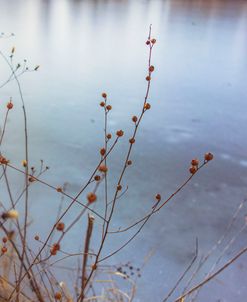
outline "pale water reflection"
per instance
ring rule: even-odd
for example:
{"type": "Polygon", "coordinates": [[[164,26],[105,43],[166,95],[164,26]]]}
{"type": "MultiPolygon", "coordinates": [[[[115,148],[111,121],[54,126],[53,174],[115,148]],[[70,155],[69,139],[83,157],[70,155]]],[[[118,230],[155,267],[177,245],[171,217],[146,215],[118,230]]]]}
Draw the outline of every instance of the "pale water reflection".
{"type": "MultiPolygon", "coordinates": [[[[247,71],[247,2],[211,0],[130,1],[28,0],[8,1],[0,0],[0,31],[16,33],[15,39],[1,40],[1,49],[8,51],[15,44],[18,58],[27,58],[31,65],[41,64],[39,73],[23,75],[22,83],[29,116],[30,154],[35,165],[41,157],[52,168],[44,178],[54,184],[69,183],[68,192],[76,192],[94,166],[103,140],[103,115],[98,105],[102,91],[108,92],[113,108],[109,124],[113,132],[122,127],[128,135],[131,130],[130,115],[138,113],[144,95],[147,54],[145,43],[149,24],[153,23],[153,32],[157,40],[153,60],[156,70],[154,74],[151,92],[152,110],[145,116],[133,155],[134,164],[125,180],[130,189],[119,204],[119,215],[114,222],[115,226],[125,226],[146,212],[152,203],[153,195],[159,191],[164,197],[173,192],[188,175],[188,167],[192,156],[202,156],[206,150],[215,153],[215,161],[202,171],[198,177],[158,215],[152,219],[136,241],[111,261],[115,263],[126,260],[141,266],[145,256],[154,248],[154,254],[145,267],[142,278],[138,281],[136,301],[161,301],[190,260],[193,253],[195,238],[199,238],[200,253],[206,252],[216,241],[223,232],[236,207],[247,195],[247,149],[246,130],[247,93],[246,89],[247,71]]],[[[201,292],[201,299],[231,302],[243,301],[246,296],[246,256],[201,292]]],[[[34,219],[41,218],[44,234],[53,222],[53,217],[47,214],[47,209],[54,210],[59,202],[57,195],[45,190],[43,196],[41,186],[37,185],[32,192],[34,199],[32,206],[34,219]]],[[[21,106],[17,105],[15,111],[9,121],[9,133],[6,150],[16,164],[23,159],[21,124],[21,106]]],[[[113,183],[120,168],[121,151],[112,155],[111,178],[113,183]]],[[[2,100],[12,95],[15,100],[18,94],[12,83],[0,91],[2,100]]],[[[237,238],[230,255],[246,244],[246,232],[237,238]]],[[[78,242],[78,230],[76,226],[67,242],[68,247],[78,242]]],[[[118,247],[119,243],[115,238],[109,242],[111,250],[118,247]]],[[[1,61],[1,83],[5,76],[5,67],[1,61]]],[[[243,218],[235,225],[235,233],[244,222],[243,218]]],[[[77,208],[67,216],[68,221],[78,212],[77,208]]]]}

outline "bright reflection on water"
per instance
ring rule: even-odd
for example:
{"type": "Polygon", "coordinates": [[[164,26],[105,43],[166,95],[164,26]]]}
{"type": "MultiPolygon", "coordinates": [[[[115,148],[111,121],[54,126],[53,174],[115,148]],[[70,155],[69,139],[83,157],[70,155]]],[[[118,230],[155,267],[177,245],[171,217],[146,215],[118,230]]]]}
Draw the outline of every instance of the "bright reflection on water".
{"type": "MultiPolygon", "coordinates": [[[[153,56],[153,63],[156,68],[153,78],[150,99],[153,109],[145,115],[132,158],[135,164],[127,173],[124,186],[129,185],[128,193],[119,201],[118,214],[112,227],[125,226],[146,213],[152,204],[154,194],[158,192],[167,197],[187,176],[189,163],[192,157],[202,157],[206,150],[215,153],[215,161],[200,173],[191,184],[156,216],[149,223],[137,240],[113,259],[113,263],[130,261],[136,265],[142,265],[145,256],[152,250],[154,254],[148,262],[137,285],[137,301],[160,301],[167,291],[175,282],[193,255],[195,237],[199,238],[200,253],[206,252],[216,241],[223,232],[236,207],[246,195],[247,173],[246,135],[247,25],[247,3],[243,1],[189,1],[185,0],[163,1],[100,1],[38,0],[8,1],[0,0],[1,31],[15,33],[16,38],[0,41],[1,49],[7,52],[15,45],[18,59],[27,58],[31,66],[42,65],[38,73],[24,75],[21,81],[29,117],[30,158],[35,166],[42,157],[51,169],[44,178],[55,185],[69,182],[68,191],[74,195],[92,170],[98,157],[98,148],[103,144],[103,115],[98,105],[102,91],[107,91],[114,109],[110,115],[109,125],[112,132],[121,127],[126,133],[125,143],[131,132],[130,115],[139,113],[145,90],[145,79],[148,54],[145,43],[149,24],[153,23],[153,33],[157,40],[153,56]]],[[[204,290],[200,294],[213,302],[222,297],[226,302],[241,301],[246,295],[246,268],[244,258],[204,290]]],[[[1,103],[11,95],[15,103],[15,110],[9,119],[8,134],[5,151],[16,165],[24,157],[21,107],[15,85],[11,84],[1,89],[1,103]]],[[[59,201],[58,196],[36,184],[32,190],[32,218],[40,220],[45,234],[55,220],[49,213],[56,210],[59,201]]],[[[111,158],[110,175],[112,183],[116,181],[125,145],[121,144],[111,158]]],[[[77,225],[67,240],[67,249],[71,250],[78,245],[78,235],[82,225],[77,225]]],[[[231,255],[247,242],[240,235],[231,249],[231,255]]],[[[124,236],[120,239],[109,240],[109,249],[112,250],[128,237],[124,236]]],[[[7,70],[2,60],[0,81],[6,80],[7,70]]],[[[76,208],[66,218],[69,222],[80,209],[76,208]]],[[[235,227],[235,233],[243,223],[241,218],[235,227]]],[[[38,226],[33,226],[32,237],[38,226]]]]}

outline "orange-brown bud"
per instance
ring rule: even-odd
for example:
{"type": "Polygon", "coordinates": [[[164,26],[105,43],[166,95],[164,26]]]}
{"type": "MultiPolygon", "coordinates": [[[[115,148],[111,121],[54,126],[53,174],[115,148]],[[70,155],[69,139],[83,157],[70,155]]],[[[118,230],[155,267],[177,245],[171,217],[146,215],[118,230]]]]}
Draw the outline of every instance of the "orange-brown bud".
{"type": "Polygon", "coordinates": [[[145,110],[149,110],[151,107],[152,106],[148,103],[145,103],[144,108],[145,110]]]}
{"type": "Polygon", "coordinates": [[[65,224],[62,222],[58,222],[56,226],[56,229],[59,231],[63,232],[65,227],[65,224]]]}
{"type": "Polygon", "coordinates": [[[124,134],[123,130],[118,130],[116,133],[117,136],[120,137],[124,135],[124,134]]]}
{"type": "Polygon", "coordinates": [[[89,194],[88,192],[87,199],[89,203],[91,203],[95,202],[97,199],[97,197],[95,193],[91,192],[89,194]]]}
{"type": "Polygon", "coordinates": [[[197,171],[197,166],[191,166],[189,170],[191,174],[195,174],[197,171]]]}
{"type": "Polygon", "coordinates": [[[95,181],[100,181],[101,177],[99,175],[95,175],[94,178],[95,181]]]}
{"type": "Polygon", "coordinates": [[[107,166],[103,164],[100,165],[98,170],[101,172],[106,173],[108,170],[107,166]]]}
{"type": "Polygon", "coordinates": [[[191,164],[193,166],[198,166],[199,164],[199,160],[195,158],[196,159],[192,159],[191,164]]]}
{"type": "Polygon", "coordinates": [[[205,154],[204,157],[205,161],[209,161],[213,159],[214,157],[212,153],[209,152],[205,154]]]}
{"type": "Polygon", "coordinates": [[[13,103],[11,101],[7,103],[7,109],[10,110],[13,108],[13,103]]]}
{"type": "Polygon", "coordinates": [[[105,155],[106,151],[106,150],[107,149],[104,148],[100,149],[100,153],[103,157],[105,155]]]}

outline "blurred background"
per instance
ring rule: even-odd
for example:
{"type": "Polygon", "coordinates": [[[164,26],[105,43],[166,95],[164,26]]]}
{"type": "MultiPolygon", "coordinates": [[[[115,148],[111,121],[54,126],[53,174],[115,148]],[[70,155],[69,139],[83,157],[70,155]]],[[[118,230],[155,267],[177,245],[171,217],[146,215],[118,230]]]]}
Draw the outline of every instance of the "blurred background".
{"type": "MultiPolygon", "coordinates": [[[[16,34],[12,38],[0,40],[0,49],[9,56],[12,46],[16,47],[15,59],[16,65],[26,58],[30,67],[41,66],[37,72],[24,74],[20,79],[28,114],[29,138],[31,164],[37,166],[42,158],[51,169],[42,177],[55,186],[68,182],[67,191],[74,196],[85,181],[99,158],[98,150],[103,144],[103,126],[104,116],[99,104],[102,92],[106,91],[113,109],[109,116],[109,131],[113,133],[118,129],[123,129],[126,135],[110,158],[109,178],[114,188],[133,127],[130,116],[139,114],[145,93],[147,68],[148,49],[145,43],[151,22],[153,34],[157,40],[153,52],[153,64],[155,68],[152,79],[150,95],[151,110],[145,114],[132,155],[133,165],[127,172],[123,183],[130,188],[119,202],[112,229],[127,226],[146,213],[153,206],[155,194],[159,192],[166,199],[189,175],[188,169],[192,158],[197,157],[202,160],[205,152],[211,151],[216,158],[196,176],[191,183],[157,214],[150,221],[136,240],[108,262],[114,264],[129,262],[141,268],[147,255],[152,254],[137,281],[137,291],[135,301],[162,301],[193,257],[196,237],[199,241],[199,261],[223,234],[237,207],[247,196],[247,148],[246,131],[247,89],[247,1],[197,0],[128,0],[14,0],[8,1],[0,0],[0,32],[16,34]]],[[[205,286],[199,294],[197,301],[212,301],[239,302],[246,298],[247,257],[245,255],[213,281],[205,286]]],[[[15,83],[11,82],[0,90],[1,107],[12,96],[15,107],[9,118],[4,151],[15,165],[19,165],[24,156],[23,141],[23,121],[20,101],[15,83]]],[[[56,210],[59,204],[59,195],[36,183],[31,190],[31,217],[34,221],[30,233],[30,245],[36,247],[33,236],[38,232],[45,236],[54,222],[56,210]]],[[[246,207],[244,207],[223,243],[212,255],[194,283],[200,281],[233,237],[234,241],[225,252],[220,266],[247,244],[245,222],[246,207]]],[[[78,249],[78,238],[82,228],[83,221],[74,228],[64,243],[68,251],[78,249]]],[[[104,255],[115,249],[132,234],[112,235],[104,255]]],[[[0,83],[7,79],[9,70],[1,59],[0,83]]],[[[78,212],[80,207],[75,206],[65,219],[69,222],[78,212]]],[[[18,192],[20,184],[19,176],[13,172],[12,176],[18,192]]],[[[70,282],[68,274],[64,273],[61,278],[70,282]]],[[[5,114],[1,108],[1,118],[5,114]]]]}

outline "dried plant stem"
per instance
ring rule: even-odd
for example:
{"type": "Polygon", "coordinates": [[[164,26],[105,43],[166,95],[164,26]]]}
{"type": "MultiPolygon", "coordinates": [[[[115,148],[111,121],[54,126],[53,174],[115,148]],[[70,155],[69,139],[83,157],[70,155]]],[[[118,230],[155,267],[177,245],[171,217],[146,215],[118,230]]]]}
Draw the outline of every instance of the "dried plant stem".
{"type": "Polygon", "coordinates": [[[214,278],[218,275],[229,266],[233,263],[241,256],[245,253],[247,252],[247,247],[246,247],[242,249],[232,258],[224,265],[214,273],[205,279],[200,283],[195,286],[183,294],[174,301],[174,302],[178,302],[182,301],[182,299],[189,295],[203,286],[214,278]]]}
{"type": "MultiPolygon", "coordinates": [[[[82,268],[81,283],[81,294],[84,290],[87,278],[86,275],[86,269],[88,257],[90,242],[93,230],[94,218],[93,216],[88,215],[88,223],[87,228],[85,241],[84,248],[84,252],[82,264],[82,268]]],[[[82,296],[82,300],[84,297],[85,296],[82,296]]]]}

